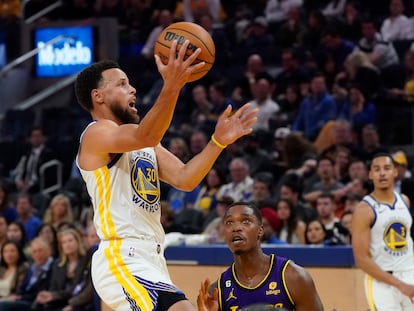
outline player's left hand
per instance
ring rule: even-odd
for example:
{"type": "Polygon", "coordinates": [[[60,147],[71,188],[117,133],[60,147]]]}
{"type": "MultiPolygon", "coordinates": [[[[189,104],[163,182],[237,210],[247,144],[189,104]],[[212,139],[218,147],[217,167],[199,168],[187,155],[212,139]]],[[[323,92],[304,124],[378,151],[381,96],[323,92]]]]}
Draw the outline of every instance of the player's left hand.
{"type": "Polygon", "coordinates": [[[203,282],[202,282],[199,290],[199,294],[197,298],[197,301],[198,311],[217,311],[218,309],[218,292],[217,287],[213,289],[211,294],[209,293],[210,281],[208,278],[203,282]]]}
{"type": "Polygon", "coordinates": [[[250,127],[257,122],[256,114],[258,113],[258,109],[250,109],[251,104],[247,103],[237,110],[232,114],[232,108],[230,104],[220,116],[216,126],[214,135],[218,142],[223,145],[227,145],[231,144],[239,138],[245,135],[249,134],[254,130],[250,127]]]}

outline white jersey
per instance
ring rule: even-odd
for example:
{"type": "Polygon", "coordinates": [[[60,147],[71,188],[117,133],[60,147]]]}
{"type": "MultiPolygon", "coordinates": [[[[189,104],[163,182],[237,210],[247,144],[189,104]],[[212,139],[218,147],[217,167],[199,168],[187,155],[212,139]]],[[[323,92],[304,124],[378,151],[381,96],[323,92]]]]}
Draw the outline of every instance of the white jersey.
{"type": "Polygon", "coordinates": [[[158,170],[154,148],[145,148],[139,150],[116,155],[109,165],[90,171],[80,170],[95,210],[94,221],[98,235],[102,240],[115,239],[141,238],[154,240],[160,243],[164,243],[164,231],[160,222],[160,200],[158,170]]]}
{"type": "Polygon", "coordinates": [[[370,195],[364,197],[363,200],[370,205],[374,213],[374,221],[371,227],[371,234],[370,253],[373,260],[377,265],[385,271],[391,272],[412,270],[414,267],[413,241],[410,235],[410,230],[412,223],[412,218],[409,209],[400,194],[394,191],[395,200],[393,206],[378,202],[370,195]]]}
{"type": "Polygon", "coordinates": [[[117,154],[109,164],[92,171],[87,171],[79,168],[87,187],[94,209],[94,223],[97,229],[97,233],[101,240],[98,250],[94,253],[92,261],[92,277],[94,285],[101,299],[114,310],[154,310],[157,304],[158,290],[166,291],[179,292],[170,279],[165,259],[163,255],[165,235],[160,219],[161,214],[158,170],[155,152],[154,148],[144,148],[139,150],[117,154]]]}

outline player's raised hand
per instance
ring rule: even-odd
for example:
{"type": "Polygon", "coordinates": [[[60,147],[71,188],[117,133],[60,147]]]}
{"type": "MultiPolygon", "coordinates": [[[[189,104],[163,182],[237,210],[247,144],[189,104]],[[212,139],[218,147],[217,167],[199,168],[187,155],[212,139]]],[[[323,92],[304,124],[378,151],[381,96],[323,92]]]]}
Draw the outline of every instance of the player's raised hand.
{"type": "Polygon", "coordinates": [[[210,281],[207,277],[204,282],[202,282],[199,290],[199,294],[197,298],[197,301],[198,311],[217,311],[218,309],[218,292],[217,288],[212,288],[214,289],[209,290],[210,286],[210,281]]]}
{"type": "Polygon", "coordinates": [[[241,137],[245,135],[250,134],[253,130],[251,126],[258,121],[256,115],[258,113],[258,109],[250,109],[251,105],[250,103],[247,103],[233,113],[232,112],[232,108],[230,104],[220,116],[217,123],[215,130],[214,137],[221,145],[226,146],[232,143],[241,137]]]}
{"type": "Polygon", "coordinates": [[[160,57],[156,54],[154,55],[156,64],[159,71],[165,83],[171,83],[181,88],[188,80],[192,72],[198,70],[203,67],[206,63],[202,62],[192,65],[192,63],[196,60],[198,56],[202,52],[200,48],[196,49],[190,56],[186,57],[186,51],[190,42],[189,40],[185,40],[182,46],[180,47],[178,53],[177,50],[178,43],[175,39],[171,45],[169,52],[169,56],[166,64],[163,63],[160,57]]]}

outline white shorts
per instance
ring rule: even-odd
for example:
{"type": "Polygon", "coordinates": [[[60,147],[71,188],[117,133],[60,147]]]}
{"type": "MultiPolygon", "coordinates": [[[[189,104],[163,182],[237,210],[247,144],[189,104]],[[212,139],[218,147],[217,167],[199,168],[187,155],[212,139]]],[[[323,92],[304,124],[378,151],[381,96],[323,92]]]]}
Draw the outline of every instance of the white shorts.
{"type": "Polygon", "coordinates": [[[137,310],[150,311],[155,309],[158,295],[158,291],[162,291],[181,292],[171,281],[164,256],[164,250],[160,244],[151,240],[136,239],[132,240],[119,240],[101,241],[98,249],[94,254],[92,260],[92,277],[94,286],[98,294],[103,301],[114,310],[125,311],[137,310]]]}
{"type": "MultiPolygon", "coordinates": [[[[365,290],[368,303],[370,310],[383,311],[414,311],[414,305],[407,296],[403,295],[398,289],[393,286],[378,281],[374,279],[371,276],[367,275],[365,277],[365,290]]],[[[414,284],[414,270],[409,271],[399,272],[393,272],[393,275],[397,278],[409,284],[414,284]]]]}

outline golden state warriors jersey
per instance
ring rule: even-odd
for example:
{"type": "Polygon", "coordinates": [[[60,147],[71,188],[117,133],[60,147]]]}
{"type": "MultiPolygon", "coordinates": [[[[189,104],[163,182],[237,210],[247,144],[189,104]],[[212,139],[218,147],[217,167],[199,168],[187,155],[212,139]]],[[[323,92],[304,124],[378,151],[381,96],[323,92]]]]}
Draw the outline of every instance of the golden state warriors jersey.
{"type": "Polygon", "coordinates": [[[369,204],[374,213],[374,220],[371,226],[371,234],[370,253],[375,263],[385,271],[403,271],[406,269],[412,269],[414,264],[413,247],[413,242],[410,234],[410,230],[412,223],[412,218],[408,207],[398,192],[394,192],[395,200],[393,206],[378,202],[370,195],[364,197],[363,201],[369,204]]]}
{"type": "Polygon", "coordinates": [[[160,220],[160,200],[158,170],[155,152],[154,148],[146,148],[139,150],[118,154],[114,158],[108,165],[92,171],[80,170],[87,187],[88,192],[94,207],[94,221],[100,240],[137,238],[153,240],[162,244],[165,236],[160,220]]]}

